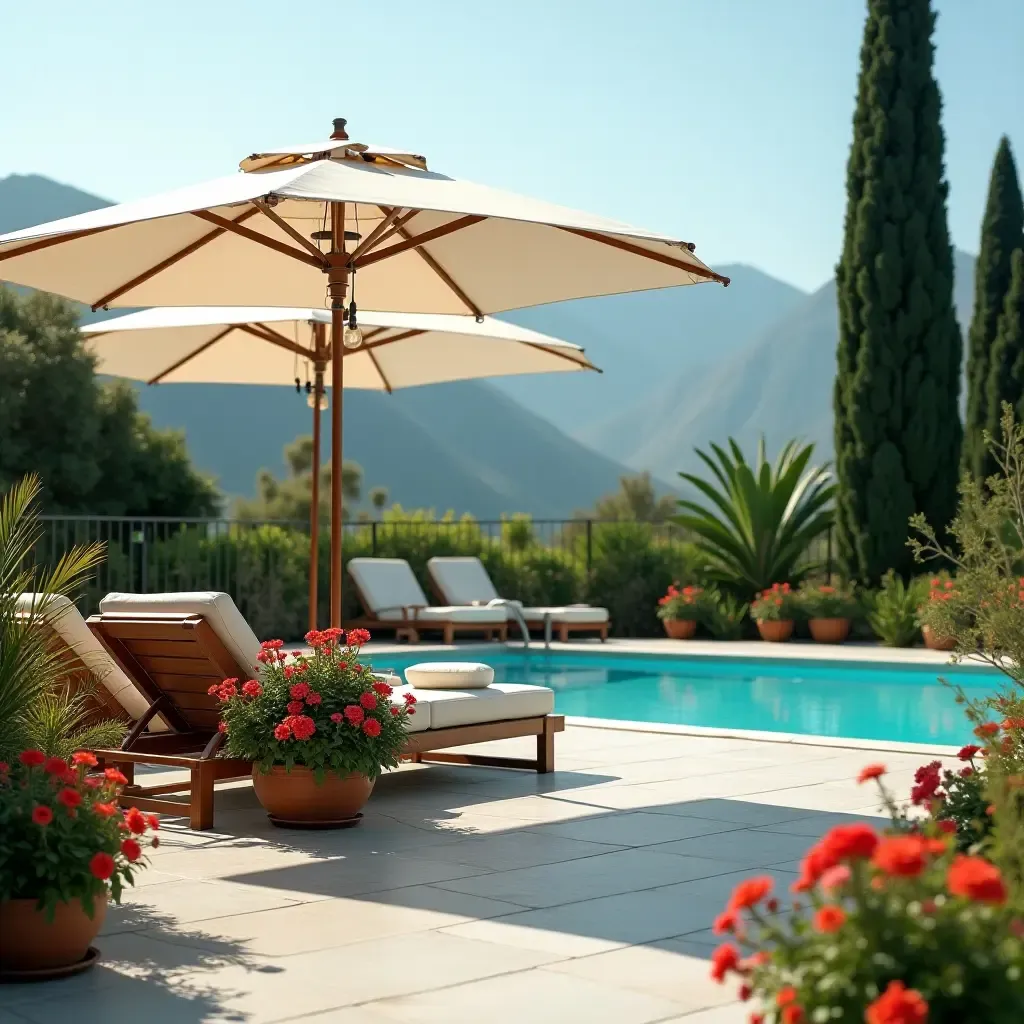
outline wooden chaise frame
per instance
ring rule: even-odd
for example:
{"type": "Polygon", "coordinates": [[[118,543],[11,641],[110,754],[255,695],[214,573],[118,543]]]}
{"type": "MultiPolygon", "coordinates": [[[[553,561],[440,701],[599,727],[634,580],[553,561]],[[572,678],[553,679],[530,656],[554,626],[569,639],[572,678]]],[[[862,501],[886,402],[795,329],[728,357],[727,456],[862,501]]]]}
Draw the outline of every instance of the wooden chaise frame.
{"type": "MultiPolygon", "coordinates": [[[[219,754],[225,736],[216,729],[219,718],[216,699],[206,692],[210,686],[232,676],[243,680],[251,673],[236,662],[208,622],[198,614],[125,617],[99,614],[87,619],[88,627],[150,702],[147,712],[135,724],[120,748],[94,751],[104,765],[119,767],[129,780],[121,796],[121,805],[179,816],[187,811],[192,829],[211,829],[214,817],[214,787],[217,782],[250,777],[253,763],[219,754]],[[144,787],[135,783],[136,764],[190,771],[190,781],[144,787]],[[157,714],[168,724],[167,732],[147,733],[147,726],[157,714]],[[187,802],[165,798],[172,794],[186,794],[187,802]]],[[[554,733],[564,731],[564,717],[554,714],[411,733],[402,756],[417,762],[453,763],[533,770],[541,774],[554,771],[554,733]],[[536,736],[536,759],[524,759],[445,752],[445,748],[524,736],[536,736]]]]}
{"type": "Polygon", "coordinates": [[[422,620],[417,617],[421,606],[404,606],[381,609],[377,611],[401,611],[401,619],[380,619],[373,610],[358,582],[350,573],[348,578],[352,583],[359,601],[366,613],[363,617],[344,623],[344,628],[365,628],[371,631],[376,628],[394,629],[397,641],[404,639],[411,643],[419,643],[421,630],[435,630],[443,632],[443,644],[453,645],[456,633],[467,633],[482,634],[486,642],[496,638],[503,643],[508,639],[508,622],[491,624],[455,622],[450,620],[422,620]]]}

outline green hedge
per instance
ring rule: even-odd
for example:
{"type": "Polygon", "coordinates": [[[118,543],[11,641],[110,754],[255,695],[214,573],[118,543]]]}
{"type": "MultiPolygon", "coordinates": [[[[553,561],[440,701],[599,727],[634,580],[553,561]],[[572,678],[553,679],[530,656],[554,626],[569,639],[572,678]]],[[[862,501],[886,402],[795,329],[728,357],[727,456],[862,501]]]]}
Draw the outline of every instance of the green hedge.
{"type": "MultiPolygon", "coordinates": [[[[649,524],[631,523],[594,523],[589,540],[591,570],[587,573],[587,531],[572,524],[548,546],[539,542],[528,520],[514,519],[503,525],[501,538],[486,535],[475,522],[434,522],[427,519],[376,524],[376,556],[407,559],[430,599],[435,599],[426,566],[431,556],[474,555],[482,560],[500,594],[534,605],[561,605],[584,601],[609,607],[615,636],[657,636],[663,633],[655,614],[658,599],[673,580],[693,581],[696,561],[690,545],[668,540],[649,524]]],[[[161,591],[213,589],[229,592],[257,635],[292,640],[302,636],[307,626],[308,574],[308,536],[301,531],[276,525],[236,526],[212,536],[202,525],[183,525],[174,535],[133,548],[127,543],[110,547],[106,564],[82,601],[83,611],[94,612],[100,596],[115,589],[161,591]]],[[[344,560],[374,554],[374,529],[368,525],[347,529],[344,544],[344,560]]],[[[319,552],[319,619],[325,623],[329,617],[330,537],[322,534],[319,552]]],[[[360,613],[353,585],[346,579],[343,613],[347,619],[360,613]]]]}

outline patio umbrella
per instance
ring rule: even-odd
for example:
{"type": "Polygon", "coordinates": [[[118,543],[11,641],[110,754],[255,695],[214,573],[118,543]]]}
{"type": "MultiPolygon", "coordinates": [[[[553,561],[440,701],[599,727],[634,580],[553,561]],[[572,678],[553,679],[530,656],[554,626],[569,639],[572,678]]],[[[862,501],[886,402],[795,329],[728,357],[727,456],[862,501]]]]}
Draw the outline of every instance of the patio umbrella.
{"type": "MultiPolygon", "coordinates": [[[[339,118],[329,140],[254,154],[242,162],[242,173],[146,199],[114,206],[0,236],[0,279],[60,294],[97,308],[211,304],[330,306],[334,335],[353,348],[362,342],[355,303],[396,311],[482,315],[560,300],[714,281],[729,283],[693,256],[694,244],[611,220],[452,178],[428,169],[424,158],[413,153],[352,142],[339,118]]],[[[339,398],[332,406],[332,626],[341,624],[341,492],[343,359],[332,361],[332,389],[339,398]]],[[[606,163],[628,192],[638,186],[646,150],[608,141],[606,163]]]]}
{"type": "MultiPolygon", "coordinates": [[[[97,372],[156,384],[171,383],[301,384],[305,378],[313,411],[312,497],[310,518],[309,629],[317,629],[320,424],[324,374],[334,348],[330,343],[331,311],[323,309],[264,307],[162,307],[129,314],[82,327],[89,349],[97,357],[97,372]],[[313,384],[309,384],[309,367],[313,367],[313,384]]],[[[358,349],[339,347],[345,362],[344,387],[385,391],[440,382],[519,374],[596,370],[580,347],[491,317],[474,318],[447,314],[411,314],[359,311],[362,342],[358,349]]]]}

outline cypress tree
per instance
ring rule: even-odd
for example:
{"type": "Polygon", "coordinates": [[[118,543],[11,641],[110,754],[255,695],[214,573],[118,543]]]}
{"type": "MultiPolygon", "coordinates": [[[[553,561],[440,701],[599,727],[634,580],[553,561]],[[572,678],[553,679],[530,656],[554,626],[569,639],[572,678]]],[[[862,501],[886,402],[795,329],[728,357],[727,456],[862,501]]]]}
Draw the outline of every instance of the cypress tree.
{"type": "Polygon", "coordinates": [[[1010,284],[1012,252],[1024,245],[1024,202],[1009,141],[1005,136],[1000,141],[992,168],[975,277],[974,309],[968,339],[967,392],[967,410],[963,451],[963,468],[981,481],[997,470],[983,442],[983,431],[995,425],[997,438],[1001,404],[1004,399],[1016,405],[1019,396],[991,389],[993,378],[1009,382],[1005,366],[993,375],[992,364],[998,324],[1010,284]]]}
{"type": "Polygon", "coordinates": [[[1018,421],[1024,419],[1024,249],[1017,248],[1013,253],[1011,260],[1011,277],[1001,312],[998,319],[995,340],[991,349],[989,378],[987,384],[987,400],[988,416],[985,427],[994,439],[1001,438],[1000,422],[1003,402],[1009,402],[1013,407],[1018,421]]]}
{"type": "Polygon", "coordinates": [[[847,181],[848,193],[843,252],[836,271],[839,318],[838,370],[834,394],[836,471],[836,537],[841,564],[851,578],[873,583],[889,568],[908,576],[915,568],[907,543],[909,516],[921,512],[940,531],[955,514],[962,431],[958,407],[963,342],[953,309],[953,259],[947,224],[940,93],[933,74],[935,16],[928,0],[868,0],[847,181]]]}

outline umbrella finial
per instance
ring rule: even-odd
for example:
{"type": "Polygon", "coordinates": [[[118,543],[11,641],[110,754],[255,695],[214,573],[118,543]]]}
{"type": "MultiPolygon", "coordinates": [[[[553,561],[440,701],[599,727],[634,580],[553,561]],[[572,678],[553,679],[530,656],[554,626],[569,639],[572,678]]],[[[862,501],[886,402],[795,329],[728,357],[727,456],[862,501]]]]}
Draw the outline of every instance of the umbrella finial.
{"type": "Polygon", "coordinates": [[[347,124],[347,120],[343,118],[335,118],[333,121],[333,132],[330,138],[338,140],[348,140],[349,137],[345,130],[347,124]]]}

